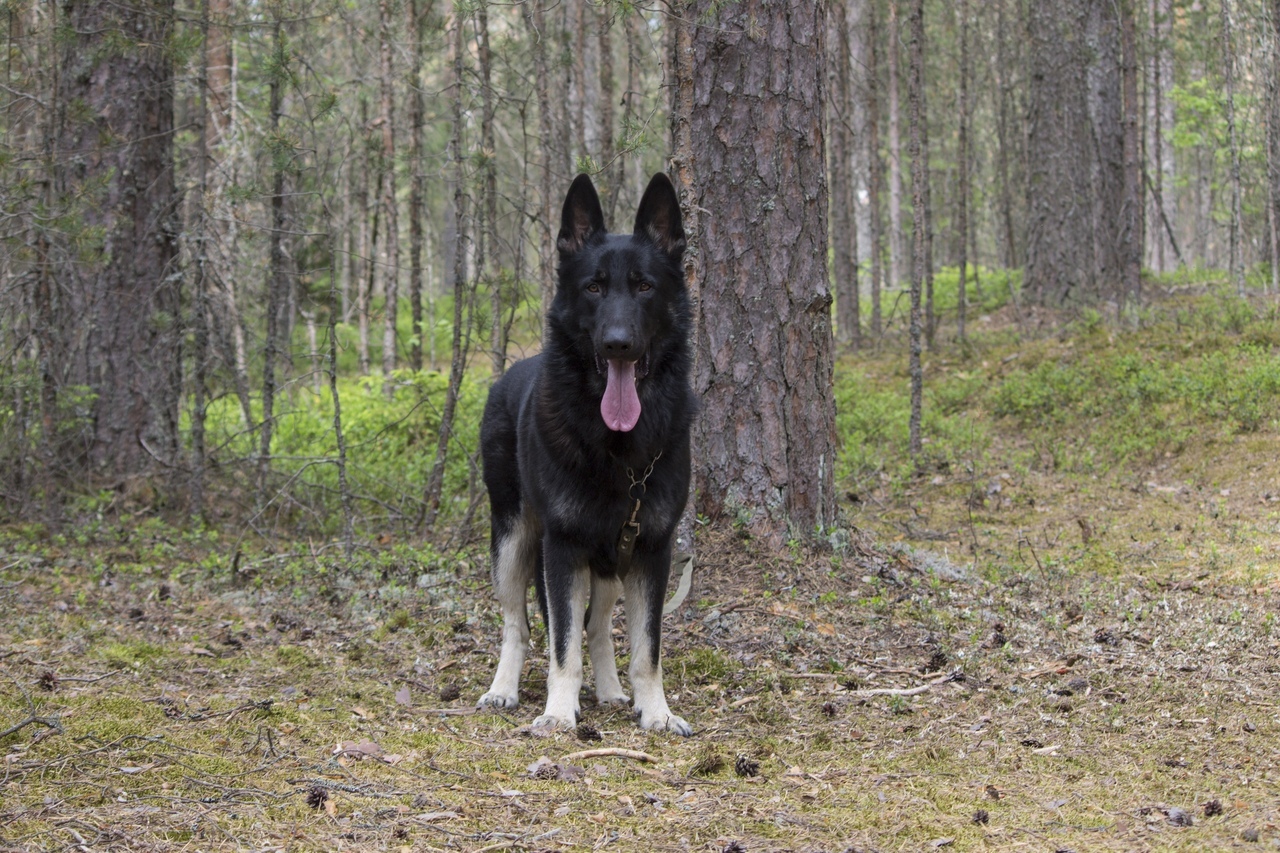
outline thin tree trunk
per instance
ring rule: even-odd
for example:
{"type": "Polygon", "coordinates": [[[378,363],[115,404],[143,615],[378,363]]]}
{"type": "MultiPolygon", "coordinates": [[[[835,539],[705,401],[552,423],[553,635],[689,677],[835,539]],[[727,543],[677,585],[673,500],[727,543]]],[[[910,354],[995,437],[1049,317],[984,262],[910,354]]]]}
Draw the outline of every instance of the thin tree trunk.
{"type": "Polygon", "coordinates": [[[337,369],[337,313],[336,270],[340,238],[331,232],[330,283],[328,320],[327,377],[333,408],[333,422],[337,454],[336,460],[338,487],[343,514],[343,532],[342,536],[344,557],[350,560],[354,550],[354,517],[353,498],[349,487],[347,473],[347,450],[343,427],[337,369]]]}
{"type": "MultiPolygon", "coordinates": [[[[267,481],[270,465],[274,420],[274,397],[276,389],[275,365],[278,347],[280,302],[285,285],[285,256],[283,243],[286,224],[284,204],[284,170],[283,155],[276,151],[272,165],[272,193],[271,197],[272,229],[269,239],[269,267],[267,281],[266,319],[267,323],[264,356],[262,395],[263,416],[260,431],[260,444],[257,476],[258,502],[260,509],[267,505],[267,481]]],[[[278,135],[282,111],[283,85],[287,59],[284,49],[282,22],[277,18],[274,23],[272,48],[275,59],[273,72],[270,76],[269,128],[273,139],[278,135]]]]}
{"type": "Polygon", "coordinates": [[[196,115],[198,121],[196,163],[196,204],[193,226],[194,268],[192,319],[194,327],[193,376],[193,408],[191,416],[192,468],[190,499],[192,514],[202,518],[204,511],[206,449],[205,444],[207,363],[209,346],[206,265],[207,259],[206,230],[207,223],[209,136],[208,90],[210,57],[209,52],[209,1],[202,0],[200,11],[200,27],[202,44],[196,85],[197,93],[196,115]]]}
{"type": "Polygon", "coordinates": [[[465,342],[470,336],[464,333],[464,306],[468,300],[468,291],[465,243],[466,239],[466,161],[463,151],[463,79],[465,50],[464,21],[456,4],[453,10],[451,56],[452,71],[451,96],[453,126],[449,143],[449,158],[455,166],[453,210],[456,245],[453,257],[452,281],[454,301],[450,375],[438,431],[436,452],[424,495],[425,526],[429,530],[433,528],[439,515],[445,467],[466,360],[465,342]]]}
{"type": "Polygon", "coordinates": [[[879,35],[877,3],[869,3],[867,7],[868,23],[867,54],[867,159],[869,166],[869,217],[871,276],[870,288],[871,308],[870,333],[878,340],[882,331],[882,313],[881,298],[883,275],[883,222],[881,206],[884,177],[883,161],[880,154],[879,117],[880,113],[878,65],[879,35]]]}
{"type": "Polygon", "coordinates": [[[959,0],[957,15],[959,19],[959,66],[958,109],[959,114],[957,163],[959,184],[957,212],[957,228],[959,232],[959,251],[958,264],[959,270],[957,300],[958,316],[958,337],[961,342],[966,341],[966,308],[967,250],[969,230],[969,164],[968,139],[969,127],[968,80],[970,72],[968,46],[969,24],[968,0],[959,0]]]}
{"type": "MultiPolygon", "coordinates": [[[[920,121],[920,166],[923,170],[924,257],[923,281],[924,289],[925,329],[927,346],[932,350],[936,329],[936,322],[934,309],[933,228],[933,218],[931,188],[931,176],[929,170],[930,156],[927,99],[926,71],[922,60],[919,97],[920,121]]],[[[913,194],[914,190],[914,162],[913,164],[913,194]]],[[[920,35],[922,42],[924,37],[922,28],[920,35]]],[[[923,15],[923,5],[919,14],[923,15]]]]}
{"type": "Polygon", "coordinates": [[[392,54],[392,33],[391,0],[379,0],[382,165],[382,207],[386,218],[385,260],[383,276],[384,302],[384,323],[382,357],[382,369],[384,381],[384,392],[389,398],[395,394],[392,374],[397,365],[399,266],[398,206],[396,196],[395,145],[394,134],[394,84],[392,54]]]}
{"type": "Polygon", "coordinates": [[[490,294],[490,350],[493,378],[500,377],[506,369],[506,327],[500,276],[496,272],[498,268],[496,231],[497,203],[494,122],[496,108],[491,76],[491,56],[487,0],[481,0],[477,6],[478,56],[482,95],[481,143],[482,152],[482,196],[476,274],[487,283],[490,294]]]}
{"type": "Polygon", "coordinates": [[[1124,299],[1131,300],[1134,307],[1141,306],[1141,291],[1140,276],[1144,245],[1142,240],[1144,207],[1141,176],[1141,158],[1139,128],[1138,69],[1135,0],[1120,0],[1122,64],[1122,84],[1124,103],[1124,134],[1123,145],[1124,167],[1124,206],[1121,240],[1124,299]]]}
{"type": "Polygon", "coordinates": [[[1230,154],[1231,214],[1229,232],[1229,269],[1239,295],[1244,296],[1245,286],[1242,251],[1240,246],[1241,232],[1241,189],[1240,158],[1235,115],[1235,77],[1230,0],[1220,0],[1222,39],[1222,61],[1225,84],[1225,112],[1227,124],[1230,154]]]}
{"type": "Polygon", "coordinates": [[[890,254],[887,279],[887,287],[893,291],[898,288],[903,276],[904,252],[903,239],[904,235],[901,212],[902,186],[899,91],[900,65],[900,31],[898,9],[899,0],[888,0],[887,44],[888,74],[887,98],[888,102],[889,222],[889,248],[890,254]]]}
{"type": "Polygon", "coordinates": [[[427,0],[423,9],[423,0],[410,0],[408,7],[408,26],[412,49],[408,81],[410,93],[410,120],[411,140],[409,157],[411,178],[409,204],[410,260],[409,294],[412,323],[411,368],[415,371],[423,370],[423,322],[422,290],[423,282],[422,253],[424,236],[422,220],[424,197],[423,145],[424,101],[422,74],[423,52],[423,27],[432,10],[432,0],[427,0]]]}
{"type": "MultiPolygon", "coordinates": [[[[683,256],[684,275],[693,311],[700,311],[702,265],[701,220],[695,171],[698,166],[695,156],[693,136],[694,84],[694,58],[693,35],[697,12],[693,0],[676,0],[675,9],[666,32],[667,59],[673,84],[668,87],[670,98],[669,104],[671,157],[668,169],[679,198],[686,238],[686,249],[683,256]]],[[[692,559],[696,552],[695,532],[697,511],[696,483],[691,481],[687,506],[677,525],[675,551],[692,559]]],[[[695,345],[694,354],[696,373],[699,354],[695,345]]]]}
{"type": "Polygon", "coordinates": [[[856,246],[857,227],[853,193],[854,185],[851,124],[851,61],[847,3],[836,0],[828,5],[830,21],[829,46],[833,55],[827,62],[831,95],[828,124],[831,136],[830,160],[831,164],[831,239],[834,245],[833,258],[837,315],[837,331],[842,342],[850,344],[856,349],[859,345],[856,246]]]}
{"type": "Polygon", "coordinates": [[[1000,211],[1003,230],[1003,265],[1007,270],[1017,265],[1019,256],[1015,242],[1012,196],[1009,167],[1009,152],[1010,148],[1008,110],[1010,90],[1006,60],[1006,41],[1005,0],[997,0],[997,18],[996,51],[994,70],[996,82],[997,114],[997,164],[1000,186],[1000,211]]]}
{"type": "MultiPolygon", "coordinates": [[[[381,187],[381,176],[377,172],[366,140],[362,140],[365,154],[357,206],[361,222],[361,255],[360,274],[357,280],[356,308],[358,365],[361,375],[368,375],[370,367],[370,348],[369,343],[371,302],[373,286],[373,278],[376,266],[374,261],[378,238],[379,207],[375,205],[370,209],[368,194],[368,177],[372,171],[376,176],[373,186],[381,187]]],[[[361,118],[360,126],[362,134],[368,132],[368,103],[362,97],[360,102],[361,118]]]]}
{"type": "Polygon", "coordinates": [[[1272,0],[1269,8],[1271,29],[1270,72],[1267,85],[1268,101],[1268,143],[1267,154],[1269,205],[1269,233],[1271,253],[1271,291],[1280,296],[1280,84],[1280,4],[1280,0],[1272,0]]]}
{"type": "Polygon", "coordinates": [[[910,293],[909,354],[910,398],[909,433],[909,452],[917,472],[923,469],[922,440],[922,400],[923,376],[921,359],[922,339],[921,292],[927,246],[927,229],[925,213],[925,197],[927,177],[923,145],[923,67],[924,35],[923,0],[913,0],[909,17],[908,119],[909,123],[909,154],[911,161],[913,213],[913,264],[910,293]]]}
{"type": "Polygon", "coordinates": [[[621,181],[607,179],[617,172],[611,168],[614,158],[620,156],[615,149],[614,123],[615,115],[615,94],[612,37],[612,16],[610,6],[602,3],[596,12],[597,18],[598,87],[600,91],[597,103],[598,113],[597,145],[599,153],[599,161],[602,172],[601,177],[607,180],[605,203],[607,222],[614,222],[621,190],[621,181]]]}
{"type": "Polygon", "coordinates": [[[555,266],[552,224],[557,222],[552,184],[555,143],[551,110],[547,42],[548,36],[545,6],[547,0],[526,0],[522,9],[525,24],[531,35],[535,78],[535,91],[538,113],[538,131],[541,161],[539,173],[539,190],[540,214],[537,218],[537,232],[535,236],[539,258],[539,280],[541,303],[544,309],[550,306],[555,292],[555,266]]]}

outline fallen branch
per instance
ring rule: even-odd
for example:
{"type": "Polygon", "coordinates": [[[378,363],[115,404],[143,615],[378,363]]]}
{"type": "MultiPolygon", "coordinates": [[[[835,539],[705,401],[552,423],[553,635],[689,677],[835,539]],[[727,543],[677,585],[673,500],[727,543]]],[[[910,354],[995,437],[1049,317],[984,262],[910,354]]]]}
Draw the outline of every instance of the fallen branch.
{"type": "Polygon", "coordinates": [[[41,717],[33,714],[24,720],[17,723],[5,730],[0,732],[0,739],[2,739],[16,733],[29,725],[38,724],[42,725],[59,733],[63,732],[62,726],[57,718],[49,717],[41,717]]]}
{"type": "Polygon", "coordinates": [[[592,758],[605,757],[617,757],[652,763],[657,763],[657,759],[647,753],[635,750],[616,748],[599,748],[579,751],[563,756],[561,761],[565,762],[578,761],[592,758]]]}
{"type": "Polygon", "coordinates": [[[852,691],[849,695],[858,698],[868,698],[878,696],[912,696],[924,693],[936,686],[963,679],[963,673],[958,671],[935,679],[927,683],[910,688],[881,688],[852,691]]]}

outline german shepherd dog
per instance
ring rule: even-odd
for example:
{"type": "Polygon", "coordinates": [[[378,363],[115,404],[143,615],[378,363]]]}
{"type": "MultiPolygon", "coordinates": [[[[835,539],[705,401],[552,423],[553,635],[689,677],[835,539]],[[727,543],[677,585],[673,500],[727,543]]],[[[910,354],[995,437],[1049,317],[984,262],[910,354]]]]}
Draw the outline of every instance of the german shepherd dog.
{"type": "Polygon", "coordinates": [[[573,181],[564,203],[558,241],[558,288],[546,318],[543,353],[516,363],[490,390],[481,425],[482,466],[491,504],[492,579],[504,620],[500,658],[491,688],[477,705],[506,710],[517,706],[519,681],[530,636],[526,603],[528,587],[533,580],[548,631],[550,661],[545,712],[533,722],[539,729],[575,726],[583,675],[582,637],[585,626],[598,702],[627,705],[615,662],[611,630],[613,608],[623,593],[631,652],[629,675],[640,727],[690,736],[691,725],[671,712],[663,690],[660,654],[661,619],[676,525],[686,503],[690,479],[690,427],[697,405],[689,383],[691,310],[682,270],[685,237],[676,192],[665,174],[655,174],[641,199],[632,235],[608,235],[597,191],[585,173],[573,181]]]}

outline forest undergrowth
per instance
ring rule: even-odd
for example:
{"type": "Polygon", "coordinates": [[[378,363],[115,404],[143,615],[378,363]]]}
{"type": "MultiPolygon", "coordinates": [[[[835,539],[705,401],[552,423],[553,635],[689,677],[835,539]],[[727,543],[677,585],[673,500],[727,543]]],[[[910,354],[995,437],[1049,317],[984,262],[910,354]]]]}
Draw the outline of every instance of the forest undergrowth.
{"type": "Polygon", "coordinates": [[[501,715],[473,711],[496,662],[498,631],[481,539],[448,548],[375,533],[350,562],[327,539],[261,540],[245,532],[114,511],[57,530],[33,523],[0,529],[0,849],[231,850],[790,850],[1206,850],[1280,841],[1277,599],[1280,594],[1279,320],[1273,302],[1234,300],[1201,283],[1164,282],[1165,292],[1139,317],[1025,315],[993,296],[962,345],[944,324],[926,364],[926,458],[919,468],[906,457],[906,369],[891,330],[877,352],[842,356],[837,368],[843,487],[850,529],[819,549],[798,538],[787,553],[770,553],[731,520],[701,525],[694,593],[664,624],[667,692],[674,708],[696,727],[692,739],[639,732],[626,713],[585,700],[578,730],[543,736],[527,728],[545,699],[545,646],[539,619],[518,710],[501,715]]]}

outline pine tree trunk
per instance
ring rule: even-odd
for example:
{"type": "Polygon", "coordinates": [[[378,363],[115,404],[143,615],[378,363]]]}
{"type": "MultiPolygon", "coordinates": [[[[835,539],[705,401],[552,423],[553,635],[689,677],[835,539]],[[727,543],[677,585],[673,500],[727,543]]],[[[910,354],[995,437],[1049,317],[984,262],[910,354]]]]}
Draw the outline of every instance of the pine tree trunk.
{"type": "MultiPolygon", "coordinates": [[[[262,387],[262,418],[257,473],[258,504],[260,509],[267,505],[267,480],[270,468],[271,450],[274,427],[274,398],[276,390],[276,360],[280,344],[280,307],[287,281],[285,266],[284,235],[286,229],[283,156],[276,151],[272,165],[272,188],[270,203],[272,230],[269,236],[269,265],[266,288],[266,331],[262,387]]],[[[278,138],[282,113],[283,87],[287,64],[281,21],[277,18],[273,25],[274,72],[270,76],[269,124],[271,138],[278,138]]]]}
{"type": "Polygon", "coordinates": [[[555,290],[554,223],[558,222],[553,184],[556,157],[550,91],[550,76],[548,66],[548,43],[549,37],[545,8],[547,0],[526,0],[523,6],[524,22],[531,36],[535,77],[535,94],[538,112],[538,133],[540,144],[539,197],[540,207],[535,238],[539,254],[539,278],[541,305],[545,308],[550,306],[555,290]]]}
{"type": "Polygon", "coordinates": [[[957,324],[958,339],[962,342],[966,340],[966,310],[967,250],[969,231],[969,163],[968,140],[969,126],[968,81],[970,71],[968,46],[969,22],[968,0],[959,0],[957,14],[959,21],[958,143],[957,157],[958,179],[957,228],[959,234],[958,281],[957,304],[958,313],[957,324]]]}
{"type": "Polygon", "coordinates": [[[1005,13],[1005,0],[997,0],[996,53],[994,71],[996,81],[997,115],[997,166],[999,175],[1003,254],[1002,263],[1007,270],[1019,264],[1020,258],[1015,240],[1013,209],[1013,195],[1009,169],[1011,141],[1009,127],[1009,111],[1010,89],[1006,49],[1007,39],[1005,13]]]}
{"type": "Polygon", "coordinates": [[[887,281],[888,289],[896,290],[902,280],[904,259],[903,234],[901,211],[902,181],[899,104],[900,55],[899,50],[900,30],[898,16],[898,0],[888,0],[887,44],[888,76],[887,98],[888,103],[889,219],[889,246],[890,254],[887,281]]]}
{"type": "Polygon", "coordinates": [[[194,292],[191,310],[194,335],[193,368],[193,403],[191,415],[191,434],[192,450],[190,496],[191,512],[198,517],[203,517],[206,455],[205,445],[207,368],[209,345],[208,325],[209,321],[208,298],[206,229],[209,218],[206,206],[208,198],[209,123],[208,97],[210,56],[209,47],[210,22],[209,17],[209,0],[202,0],[199,25],[203,43],[199,61],[196,85],[197,95],[196,115],[198,120],[196,162],[196,204],[192,224],[193,286],[194,292]]]}
{"type": "Polygon", "coordinates": [[[118,479],[151,472],[157,460],[167,465],[178,465],[178,428],[181,367],[180,278],[177,274],[176,192],[173,168],[174,78],[172,59],[164,48],[174,36],[173,0],[140,0],[112,4],[70,0],[59,7],[60,56],[55,101],[66,106],[56,141],[54,166],[60,196],[81,198],[81,223],[100,237],[95,245],[77,247],[77,274],[49,284],[61,290],[54,322],[62,342],[41,355],[55,360],[45,373],[53,382],[85,387],[92,395],[91,412],[92,435],[86,458],[93,470],[118,479]]]}
{"type": "Polygon", "coordinates": [[[869,211],[870,265],[871,335],[878,340],[882,331],[882,312],[881,299],[883,276],[883,221],[881,203],[883,193],[884,171],[880,150],[879,118],[880,114],[878,56],[879,52],[879,35],[877,4],[871,2],[867,8],[868,22],[867,57],[867,146],[869,211]]]}
{"type": "Polygon", "coordinates": [[[923,0],[913,0],[908,22],[909,34],[908,107],[909,135],[909,154],[911,161],[913,213],[913,265],[910,290],[909,355],[910,401],[909,430],[909,452],[917,472],[923,468],[922,409],[923,374],[921,361],[922,347],[922,283],[927,251],[926,197],[927,167],[924,161],[923,134],[923,91],[924,37],[923,0]]]}
{"type": "Polygon", "coordinates": [[[831,239],[834,245],[833,259],[838,332],[841,342],[851,344],[855,350],[860,346],[856,240],[857,234],[854,199],[851,80],[852,74],[847,2],[832,0],[828,7],[830,21],[828,37],[832,55],[828,62],[831,93],[828,125],[831,138],[830,158],[831,186],[831,239]]]}
{"type": "Polygon", "coordinates": [[[1271,69],[1268,79],[1269,106],[1268,115],[1268,142],[1267,157],[1270,217],[1271,267],[1271,291],[1280,296],[1280,0],[1272,0],[1270,10],[1271,26],[1271,69]]]}
{"type": "Polygon", "coordinates": [[[422,74],[423,52],[423,27],[432,10],[432,0],[427,0],[423,9],[423,0],[410,0],[408,7],[408,30],[411,41],[411,66],[408,77],[410,96],[410,128],[411,134],[409,158],[411,179],[409,202],[410,261],[409,294],[412,327],[411,368],[415,371],[423,370],[423,315],[422,296],[423,278],[422,255],[424,235],[422,219],[424,199],[423,144],[424,102],[422,74]]]}
{"type": "Polygon", "coordinates": [[[825,18],[822,5],[798,0],[747,0],[734,4],[697,0],[691,18],[699,24],[693,35],[692,170],[697,189],[696,208],[711,212],[702,218],[703,279],[699,315],[694,386],[704,405],[693,439],[699,510],[709,515],[746,514],[755,533],[775,547],[834,522],[834,409],[831,396],[832,366],[831,299],[827,274],[827,200],[823,148],[825,18]]]}
{"type": "Polygon", "coordinates": [[[1093,243],[1095,255],[1094,288],[1081,296],[1086,300],[1106,299],[1120,305],[1122,300],[1124,256],[1123,242],[1125,197],[1122,62],[1119,14],[1115,0],[1089,0],[1086,30],[1086,54],[1079,59],[1086,62],[1089,120],[1092,131],[1090,151],[1096,152],[1090,166],[1093,179],[1093,243]]]}
{"type": "Polygon", "coordinates": [[[607,222],[614,223],[621,191],[621,181],[616,179],[617,171],[613,164],[616,156],[622,163],[615,148],[614,124],[615,114],[614,100],[615,96],[612,36],[612,15],[608,6],[602,5],[597,11],[598,89],[599,87],[597,142],[601,175],[607,182],[604,201],[607,222]]]}
{"type": "Polygon", "coordinates": [[[455,3],[452,12],[450,58],[452,67],[451,94],[452,126],[448,156],[454,167],[453,186],[453,226],[456,243],[452,266],[453,317],[450,374],[438,431],[435,457],[424,493],[424,519],[428,530],[433,529],[440,512],[445,466],[452,437],[458,399],[466,365],[470,314],[464,310],[471,294],[468,282],[465,244],[467,239],[466,159],[463,148],[464,115],[463,104],[463,83],[465,66],[466,42],[459,2],[455,3]]]}
{"type": "Polygon", "coordinates": [[[380,70],[382,165],[381,204],[385,218],[385,226],[383,286],[384,294],[384,322],[382,356],[382,367],[385,394],[390,398],[395,392],[391,376],[397,365],[399,266],[398,204],[396,197],[395,143],[394,134],[394,82],[392,56],[392,31],[391,0],[379,0],[380,70]]]}
{"type": "Polygon", "coordinates": [[[1242,250],[1240,246],[1241,234],[1241,184],[1240,157],[1235,114],[1235,77],[1233,45],[1231,0],[1220,0],[1223,74],[1225,83],[1225,111],[1228,133],[1230,160],[1230,181],[1231,203],[1229,235],[1229,269],[1239,297],[1244,295],[1245,287],[1242,250]]]}
{"type": "Polygon", "coordinates": [[[492,374],[495,379],[502,375],[506,366],[506,334],[505,315],[500,277],[496,272],[498,268],[496,229],[497,206],[496,171],[496,145],[494,137],[495,95],[492,83],[492,65],[487,0],[480,0],[477,10],[478,62],[482,89],[481,154],[482,197],[480,205],[481,217],[478,230],[477,276],[487,284],[490,295],[490,351],[492,374]]]}
{"type": "Polygon", "coordinates": [[[1140,277],[1144,245],[1142,237],[1144,208],[1141,177],[1141,157],[1139,128],[1138,67],[1135,0],[1120,0],[1119,5],[1122,53],[1122,85],[1124,100],[1124,201],[1121,238],[1121,258],[1123,273],[1123,301],[1128,300],[1135,306],[1141,306],[1141,290],[1140,277]]]}
{"type": "Polygon", "coordinates": [[[1028,9],[1029,101],[1026,200],[1028,218],[1024,291],[1033,303],[1059,305],[1092,296],[1095,265],[1091,152],[1093,143],[1086,93],[1085,0],[1060,3],[1030,3],[1028,9]]]}

